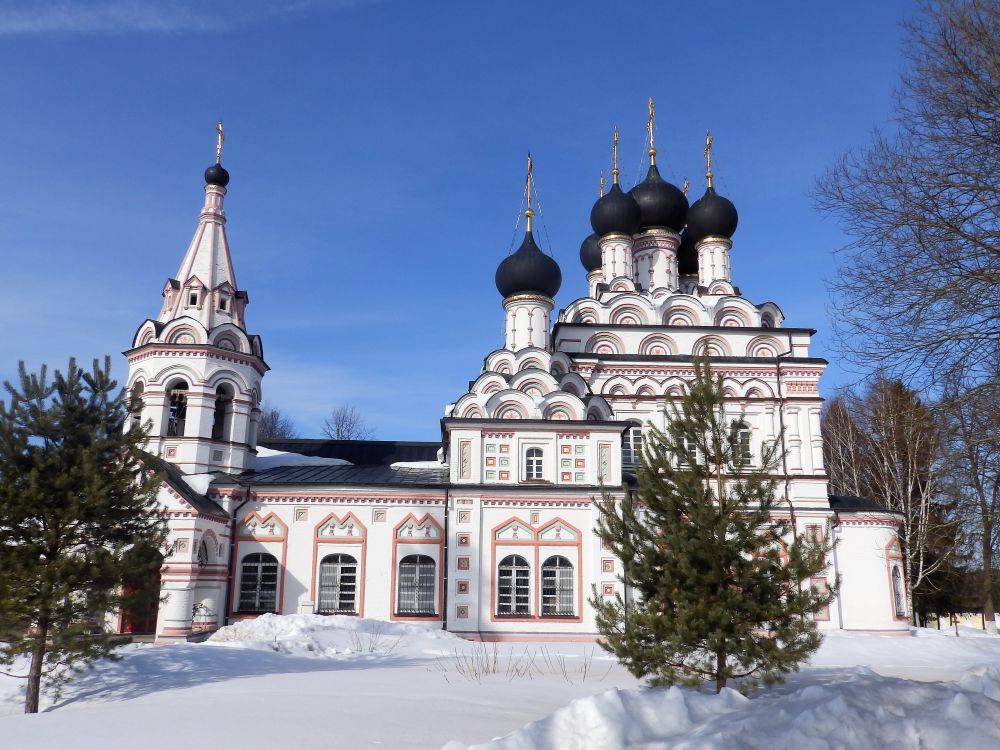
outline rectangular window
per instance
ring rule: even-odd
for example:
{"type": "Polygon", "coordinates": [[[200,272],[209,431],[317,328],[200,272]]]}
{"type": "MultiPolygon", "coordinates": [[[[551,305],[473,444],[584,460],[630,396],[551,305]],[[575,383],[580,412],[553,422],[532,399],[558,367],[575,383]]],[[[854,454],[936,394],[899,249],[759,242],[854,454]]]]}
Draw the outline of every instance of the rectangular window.
{"type": "Polygon", "coordinates": [[[531,481],[543,480],[543,451],[539,448],[529,448],[526,453],[525,466],[525,479],[531,481]]]}
{"type": "Polygon", "coordinates": [[[221,311],[227,311],[228,299],[225,297],[221,297],[219,303],[219,307],[221,311]]]}
{"type": "Polygon", "coordinates": [[[198,297],[197,293],[191,293],[189,297],[189,306],[197,306],[198,302],[198,297]]]}

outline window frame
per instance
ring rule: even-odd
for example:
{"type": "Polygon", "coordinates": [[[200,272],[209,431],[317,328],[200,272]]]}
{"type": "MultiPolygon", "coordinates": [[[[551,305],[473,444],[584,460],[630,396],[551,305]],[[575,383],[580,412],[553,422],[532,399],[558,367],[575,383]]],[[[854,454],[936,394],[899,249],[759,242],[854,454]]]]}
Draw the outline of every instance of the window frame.
{"type": "Polygon", "coordinates": [[[519,554],[513,553],[506,556],[497,563],[496,599],[494,603],[495,616],[499,618],[529,618],[533,616],[532,605],[532,582],[531,565],[525,557],[519,554]],[[504,603],[504,596],[509,598],[508,602],[504,603]],[[505,577],[509,581],[505,585],[505,577]],[[510,590],[505,595],[505,589],[510,590]]]}
{"type": "Polygon", "coordinates": [[[640,465],[641,461],[645,438],[642,425],[631,422],[623,434],[622,439],[622,466],[630,468],[634,468],[640,465]]]}
{"type": "Polygon", "coordinates": [[[542,446],[534,445],[525,447],[524,458],[523,482],[540,482],[545,480],[545,451],[542,446]]]}
{"type": "Polygon", "coordinates": [[[317,596],[315,606],[315,613],[323,615],[359,615],[360,573],[360,567],[358,559],[352,555],[338,552],[325,555],[320,562],[317,574],[317,596]],[[324,584],[324,566],[329,564],[332,568],[337,581],[333,584],[328,586],[324,584]],[[336,602],[337,607],[324,607],[324,588],[332,589],[330,600],[336,602]],[[350,607],[345,607],[345,589],[350,593],[350,607]],[[353,575],[353,582],[345,582],[344,578],[349,575],[353,575]],[[346,571],[350,568],[354,568],[352,574],[346,571]]]}
{"type": "Polygon", "coordinates": [[[396,565],[396,577],[394,611],[394,617],[438,617],[438,581],[437,562],[432,556],[418,553],[410,553],[401,558],[396,565]],[[404,574],[404,565],[414,566],[412,588],[404,591],[404,585],[409,585],[404,574]],[[412,607],[404,608],[404,592],[407,597],[412,595],[412,607]]]}
{"type": "Polygon", "coordinates": [[[539,585],[541,594],[540,601],[541,610],[539,616],[543,618],[573,618],[577,616],[575,595],[576,591],[575,578],[576,572],[573,564],[566,556],[555,554],[549,556],[541,566],[539,571],[540,577],[539,585]],[[547,582],[546,577],[551,572],[552,583],[547,582]],[[552,604],[547,603],[547,597],[554,600],[552,604]],[[568,602],[568,612],[565,607],[568,602]],[[553,593],[547,594],[547,590],[553,593]]]}
{"type": "Polygon", "coordinates": [[[750,425],[743,419],[733,420],[731,438],[732,454],[732,463],[734,467],[740,469],[754,467],[754,456],[752,446],[753,431],[750,425]]]}
{"type": "Polygon", "coordinates": [[[237,613],[251,614],[279,613],[280,609],[279,595],[281,571],[278,559],[272,554],[265,552],[253,552],[243,556],[240,562],[240,584],[237,593],[237,613]],[[261,605],[266,603],[262,595],[265,584],[270,588],[273,584],[273,606],[269,608],[261,605]],[[274,579],[273,583],[264,580],[265,565],[274,569],[274,579]],[[248,578],[248,565],[256,565],[256,571],[253,578],[248,578]],[[251,607],[245,605],[248,593],[252,594],[249,603],[255,605],[251,607]],[[252,579],[253,591],[248,592],[248,583],[252,579]]]}

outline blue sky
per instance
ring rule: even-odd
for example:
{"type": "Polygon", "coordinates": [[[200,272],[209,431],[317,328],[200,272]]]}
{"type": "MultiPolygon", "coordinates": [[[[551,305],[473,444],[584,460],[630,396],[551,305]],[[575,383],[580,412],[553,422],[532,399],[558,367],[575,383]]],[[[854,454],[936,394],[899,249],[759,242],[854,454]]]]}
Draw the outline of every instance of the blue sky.
{"type": "Polygon", "coordinates": [[[741,217],[732,252],[733,280],[751,301],[775,300],[792,326],[816,327],[815,352],[832,360],[822,384],[826,393],[854,377],[832,355],[825,283],[836,270],[832,251],[846,242],[834,221],[815,212],[809,193],[816,178],[839,153],[863,142],[888,116],[900,62],[901,20],[915,9],[912,2],[521,2],[215,1],[64,0],[52,3],[0,0],[0,230],[4,285],[0,301],[0,378],[11,378],[20,358],[33,367],[112,353],[117,376],[127,373],[121,356],[139,323],[159,312],[161,284],[175,272],[196,224],[202,197],[202,171],[214,160],[214,122],[222,117],[228,131],[223,162],[233,175],[226,204],[238,284],[249,291],[248,329],[262,336],[271,371],[264,380],[265,399],[291,414],[303,436],[318,436],[324,414],[337,404],[354,403],[383,439],[437,439],[443,406],[464,393],[487,353],[502,344],[502,312],[492,275],[511,248],[527,149],[532,150],[541,206],[541,243],[563,267],[558,309],[586,292],[579,256],[601,170],[609,170],[611,125],[620,126],[622,181],[627,190],[644,172],[646,97],[654,96],[659,169],[671,181],[690,177],[693,198],[704,192],[702,148],[705,128],[713,129],[716,188],[735,202],[741,217]]]}

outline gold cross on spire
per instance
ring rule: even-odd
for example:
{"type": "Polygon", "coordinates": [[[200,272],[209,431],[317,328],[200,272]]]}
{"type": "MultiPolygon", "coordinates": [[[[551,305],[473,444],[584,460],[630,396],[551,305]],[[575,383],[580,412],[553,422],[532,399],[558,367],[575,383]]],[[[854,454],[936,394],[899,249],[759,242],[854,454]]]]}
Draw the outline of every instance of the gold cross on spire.
{"type": "Polygon", "coordinates": [[[534,213],[532,206],[532,189],[533,161],[529,150],[527,157],[527,166],[525,187],[527,206],[525,211],[526,225],[526,231],[530,232],[532,229],[532,220],[534,213]]]}
{"type": "Polygon", "coordinates": [[[215,128],[217,133],[216,156],[216,163],[221,164],[221,155],[224,138],[223,124],[222,120],[218,120],[215,128]]]}
{"type": "Polygon", "coordinates": [[[648,102],[648,110],[647,129],[648,135],[650,164],[655,165],[656,150],[654,144],[654,129],[655,107],[652,97],[649,97],[648,102]]]}
{"type": "Polygon", "coordinates": [[[613,185],[618,184],[618,177],[619,173],[618,166],[618,150],[619,136],[617,127],[615,124],[613,135],[613,167],[612,171],[613,185]]]}
{"type": "Polygon", "coordinates": [[[713,141],[710,131],[706,130],[706,144],[704,150],[704,154],[706,162],[706,181],[708,189],[713,187],[713,175],[711,165],[711,152],[713,141]]]}
{"type": "Polygon", "coordinates": [[[688,194],[689,188],[689,182],[687,176],[684,176],[682,189],[685,196],[685,198],[688,194]]]}

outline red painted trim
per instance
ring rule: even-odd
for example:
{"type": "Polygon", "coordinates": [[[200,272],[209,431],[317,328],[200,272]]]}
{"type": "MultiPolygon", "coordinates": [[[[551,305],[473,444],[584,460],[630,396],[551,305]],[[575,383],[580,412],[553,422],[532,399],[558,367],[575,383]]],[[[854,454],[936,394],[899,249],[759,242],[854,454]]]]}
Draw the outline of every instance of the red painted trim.
{"type": "Polygon", "coordinates": [[[393,543],[392,548],[392,563],[390,581],[389,621],[440,621],[443,616],[443,564],[444,528],[427,512],[419,519],[412,513],[408,513],[392,530],[393,543]],[[398,593],[396,587],[398,547],[400,543],[407,545],[416,544],[430,544],[438,546],[438,556],[435,564],[436,578],[435,585],[437,589],[437,610],[434,616],[429,617],[397,615],[395,604],[398,593]],[[428,521],[438,529],[438,539],[419,538],[399,540],[398,535],[399,529],[412,520],[418,526],[428,521]]]}
{"type": "Polygon", "coordinates": [[[313,537],[312,568],[310,588],[310,598],[313,603],[313,609],[315,613],[318,603],[316,597],[319,573],[319,544],[334,544],[349,547],[360,547],[359,558],[357,601],[357,616],[363,617],[364,613],[366,562],[368,529],[353,512],[348,512],[342,517],[331,512],[314,526],[313,537]],[[361,535],[358,539],[329,537],[320,537],[318,531],[332,519],[338,526],[344,524],[348,519],[352,519],[360,529],[361,535]]]}
{"type": "MultiPolygon", "coordinates": [[[[582,622],[583,597],[582,586],[582,534],[580,530],[560,517],[556,517],[535,527],[515,516],[507,519],[490,530],[491,565],[490,574],[490,593],[491,597],[489,614],[491,623],[522,622],[547,622],[557,619],[562,622],[582,622]],[[504,546],[513,547],[533,547],[534,564],[530,581],[534,606],[532,615],[525,617],[511,617],[497,614],[497,549],[504,546]],[[542,547],[576,547],[576,559],[574,565],[577,600],[576,615],[572,617],[559,616],[559,618],[541,615],[540,594],[541,589],[540,549],[542,547]],[[576,533],[576,541],[546,541],[538,539],[541,532],[556,524],[560,524],[576,533]],[[496,540],[496,534],[512,522],[516,521],[531,532],[531,540],[496,540]]],[[[480,570],[480,581],[483,574],[480,570]]]]}

